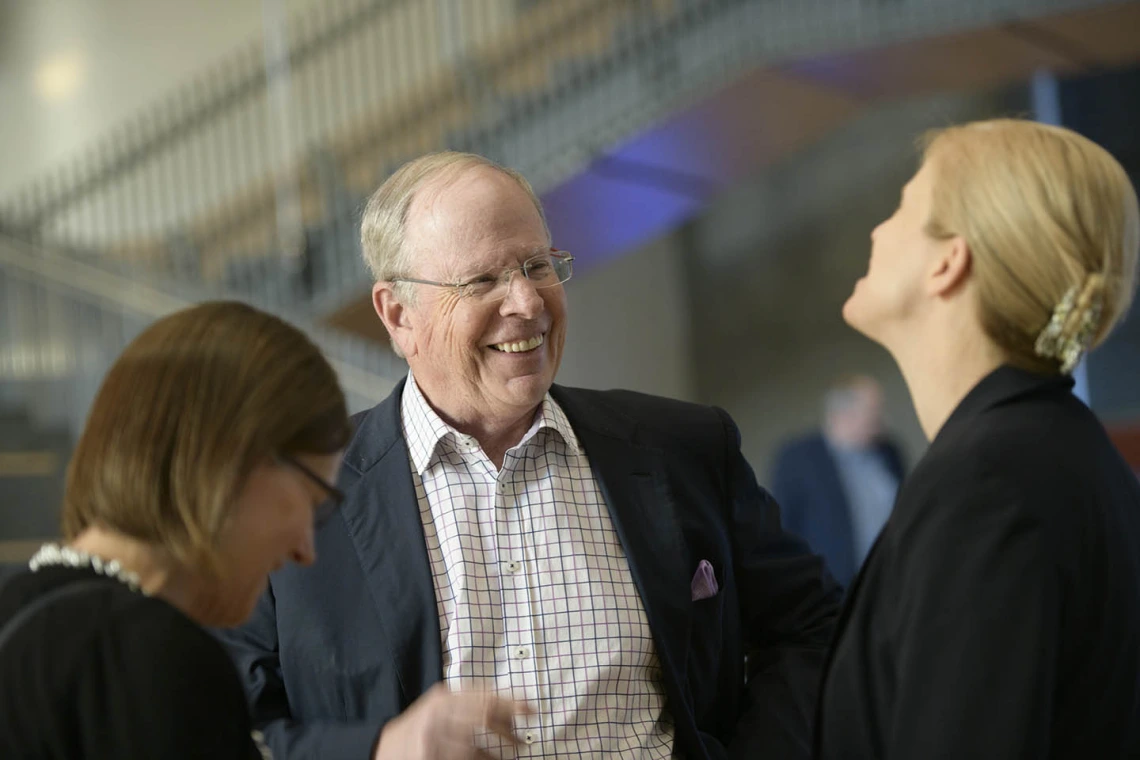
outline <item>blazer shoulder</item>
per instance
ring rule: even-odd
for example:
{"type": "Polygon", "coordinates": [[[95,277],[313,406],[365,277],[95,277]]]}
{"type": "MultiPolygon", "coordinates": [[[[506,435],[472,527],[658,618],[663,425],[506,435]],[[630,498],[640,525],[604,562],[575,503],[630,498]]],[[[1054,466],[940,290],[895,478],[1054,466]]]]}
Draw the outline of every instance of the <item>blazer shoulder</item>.
{"type": "Polygon", "coordinates": [[[572,424],[615,424],[635,428],[639,435],[661,445],[706,446],[719,442],[723,445],[726,429],[731,429],[738,437],[735,424],[727,413],[716,407],[628,390],[598,390],[563,387],[552,388],[552,394],[566,412],[572,424]]]}
{"type": "Polygon", "coordinates": [[[941,505],[928,512],[934,523],[975,520],[980,524],[997,521],[1001,515],[1017,524],[1036,525],[1059,544],[1081,532],[1087,521],[1096,519],[1106,495],[1104,485],[1114,456],[1103,429],[1087,409],[1051,399],[1022,400],[989,408],[957,426],[950,437],[936,440],[905,482],[895,511],[903,515],[922,504],[941,505]],[[1074,509],[1075,504],[1084,504],[1084,509],[1074,509]]]}
{"type": "Polygon", "coordinates": [[[1105,432],[1090,410],[1075,398],[1060,399],[1021,399],[987,409],[957,428],[946,441],[936,441],[927,453],[944,468],[951,467],[963,470],[964,475],[1013,480],[1023,484],[1062,483],[1081,471],[1110,445],[1105,432]]]}
{"type": "Polygon", "coordinates": [[[365,473],[382,458],[398,442],[402,441],[402,431],[400,421],[400,403],[405,380],[400,380],[386,399],[372,408],[353,414],[350,419],[353,429],[353,435],[345,452],[341,476],[351,475],[352,479],[365,473]]]}

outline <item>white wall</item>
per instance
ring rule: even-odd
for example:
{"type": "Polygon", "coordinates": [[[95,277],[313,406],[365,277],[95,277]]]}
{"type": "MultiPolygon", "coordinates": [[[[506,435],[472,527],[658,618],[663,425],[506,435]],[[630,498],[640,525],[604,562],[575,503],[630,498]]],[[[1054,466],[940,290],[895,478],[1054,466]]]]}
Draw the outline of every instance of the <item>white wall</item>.
{"type": "MultiPolygon", "coordinates": [[[[216,88],[218,63],[231,72],[264,65],[265,28],[280,29],[276,20],[307,20],[303,29],[321,28],[378,3],[374,0],[197,0],[191,3],[162,0],[27,0],[0,5],[0,184],[0,204],[56,168],[90,156],[90,149],[140,117],[153,118],[151,107],[169,100],[207,72],[216,88]]],[[[380,114],[405,109],[428,80],[439,83],[445,67],[474,44],[494,39],[513,17],[514,0],[482,0],[476,7],[457,0],[406,0],[355,25],[335,48],[325,49],[291,70],[288,86],[241,100],[189,136],[170,145],[95,198],[78,204],[48,230],[47,239],[102,244],[143,237],[160,239],[210,210],[221,210],[237,196],[289,165],[303,165],[312,147],[342,138],[351,128],[366,135],[380,114]]]]}
{"type": "MultiPolygon", "coordinates": [[[[262,3],[258,0],[197,0],[188,3],[171,0],[19,0],[0,4],[0,124],[0,195],[3,199],[50,168],[61,163],[173,89],[262,34],[262,3]]],[[[317,0],[284,0],[289,10],[311,7],[317,0]]]]}

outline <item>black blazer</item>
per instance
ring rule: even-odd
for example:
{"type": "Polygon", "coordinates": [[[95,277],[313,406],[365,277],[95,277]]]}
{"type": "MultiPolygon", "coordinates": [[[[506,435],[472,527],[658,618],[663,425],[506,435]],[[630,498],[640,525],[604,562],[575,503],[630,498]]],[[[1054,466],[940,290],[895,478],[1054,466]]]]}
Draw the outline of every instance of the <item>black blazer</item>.
{"type": "MultiPolygon", "coordinates": [[[[816,432],[791,441],[782,447],[776,456],[769,484],[773,494],[780,504],[785,527],[788,531],[805,539],[812,551],[822,556],[834,578],[844,587],[849,586],[859,567],[855,554],[854,535],[850,503],[835,458],[822,433],[816,432]]],[[[881,461],[899,483],[904,475],[903,460],[897,447],[885,437],[876,443],[875,449],[881,461]]]]}
{"type": "Polygon", "coordinates": [[[890,520],[849,594],[826,669],[817,716],[817,758],[911,760],[1117,758],[1140,757],[1140,486],[1091,411],[1071,393],[1072,380],[1002,367],[981,381],[954,411],[902,488],[890,520]]]}
{"type": "MultiPolygon", "coordinates": [[[[551,389],[588,455],[625,552],[652,630],[679,753],[692,760],[733,757],[803,758],[810,756],[810,721],[826,647],[838,609],[839,591],[802,542],[781,530],[777,504],[759,486],[741,454],[737,429],[720,410],[627,392],[601,392],[557,387],[551,389]],[[690,582],[702,558],[712,563],[721,590],[711,598],[693,602],[690,582]],[[746,691],[742,665],[746,653],[753,677],[746,691]]],[[[255,712],[276,757],[365,760],[381,727],[442,678],[440,629],[432,577],[400,419],[401,384],[388,399],[359,419],[339,483],[349,496],[339,513],[317,535],[318,560],[312,568],[289,567],[274,575],[251,620],[241,629],[220,634],[236,658],[255,712]]]]}

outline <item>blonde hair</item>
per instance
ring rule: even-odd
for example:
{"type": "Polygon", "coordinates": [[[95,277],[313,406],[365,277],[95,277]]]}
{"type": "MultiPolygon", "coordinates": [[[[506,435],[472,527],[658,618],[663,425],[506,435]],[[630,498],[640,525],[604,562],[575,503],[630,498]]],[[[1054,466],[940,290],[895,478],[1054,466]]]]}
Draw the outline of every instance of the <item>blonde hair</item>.
{"type": "Polygon", "coordinates": [[[1106,150],[1071,130],[1022,120],[1001,119],[972,123],[927,133],[922,140],[924,159],[935,168],[931,215],[925,232],[938,240],[961,235],[971,250],[981,326],[1012,364],[1034,371],[1056,373],[1071,368],[1063,349],[1068,346],[1069,360],[1102,343],[1129,308],[1133,296],[1140,245],[1140,217],[1136,193],[1124,169],[1106,150]],[[1047,327],[1054,333],[1051,341],[1038,341],[1047,327]]]}
{"type": "Polygon", "coordinates": [[[193,307],[159,319],[134,339],[112,365],[95,399],[68,469],[62,518],[63,535],[70,541],[91,525],[108,528],[167,550],[175,559],[194,571],[215,574],[223,564],[216,542],[248,475],[262,462],[276,455],[337,453],[352,436],[345,400],[333,369],[313,343],[301,331],[274,316],[237,302],[212,302],[193,307]]]}
{"type": "Polygon", "coordinates": [[[537,209],[549,239],[549,231],[541,202],[527,180],[519,173],[476,154],[451,151],[443,151],[423,155],[404,164],[375,191],[366,203],[361,222],[361,241],[362,255],[375,282],[410,275],[411,260],[403,245],[408,211],[418,190],[428,181],[446,174],[457,176],[467,170],[482,167],[499,171],[514,180],[527,194],[537,209]]]}

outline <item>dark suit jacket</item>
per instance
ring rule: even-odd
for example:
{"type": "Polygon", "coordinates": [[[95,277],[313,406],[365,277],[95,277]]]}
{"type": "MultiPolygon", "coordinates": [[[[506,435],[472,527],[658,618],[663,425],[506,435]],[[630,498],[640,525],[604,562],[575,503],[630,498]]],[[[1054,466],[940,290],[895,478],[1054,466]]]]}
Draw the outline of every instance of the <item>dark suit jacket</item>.
{"type": "Polygon", "coordinates": [[[1140,757],[1140,486],[1089,409],[1070,392],[1071,380],[1002,367],[981,381],[956,408],[902,488],[893,513],[848,596],[823,685],[818,716],[816,751],[818,758],[909,760],[1111,758],[1140,757]]]}
{"type": "MultiPolygon", "coordinates": [[[[777,505],[758,485],[740,452],[738,431],[720,410],[627,392],[603,392],[557,387],[551,391],[573,426],[597,476],[645,608],[662,668],[668,708],[674,718],[677,750],[689,759],[763,756],[768,760],[808,756],[810,752],[810,719],[823,658],[838,608],[838,589],[802,543],[781,530],[777,505]],[[689,584],[701,559],[711,562],[721,589],[714,598],[693,602],[689,584]],[[745,689],[742,662],[746,653],[753,676],[745,689]]],[[[256,714],[276,757],[365,760],[381,727],[442,678],[440,628],[429,560],[400,422],[402,383],[388,399],[361,418],[339,482],[349,495],[346,504],[317,535],[318,562],[311,568],[291,567],[276,573],[250,621],[242,628],[220,634],[235,656],[256,714]]]]}
{"type": "MultiPolygon", "coordinates": [[[[821,432],[817,432],[789,442],[776,454],[770,481],[771,490],[781,506],[786,530],[803,538],[812,550],[823,557],[836,580],[846,588],[853,579],[860,564],[856,561],[850,503],[842,483],[837,463],[821,432]]],[[[875,446],[885,466],[901,482],[904,472],[901,454],[894,444],[885,439],[875,446]]]]}

